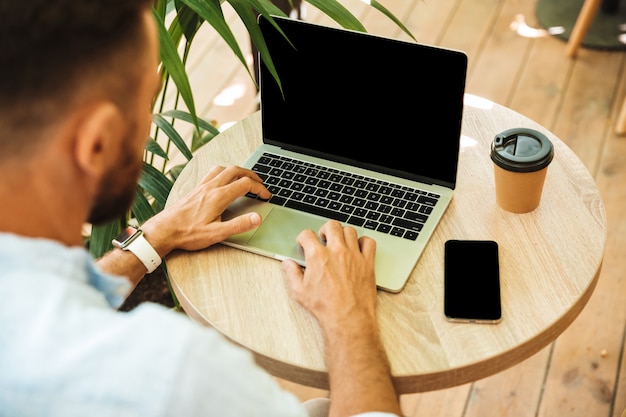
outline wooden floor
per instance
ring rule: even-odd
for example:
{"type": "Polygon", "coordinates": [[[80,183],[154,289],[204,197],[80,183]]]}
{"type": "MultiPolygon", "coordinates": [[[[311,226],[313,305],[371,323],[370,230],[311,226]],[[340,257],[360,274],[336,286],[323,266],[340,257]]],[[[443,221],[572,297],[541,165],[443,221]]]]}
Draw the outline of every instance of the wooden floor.
{"type": "MultiPolygon", "coordinates": [[[[583,161],[598,183],[605,202],[609,228],[604,266],[595,294],[577,320],[551,345],[522,363],[501,373],[474,383],[436,392],[403,396],[401,400],[405,416],[452,417],[523,417],[540,416],[619,417],[626,406],[626,358],[624,350],[626,323],[626,140],[613,135],[613,124],[626,92],[625,53],[582,49],[576,61],[565,58],[565,43],[540,31],[535,14],[535,0],[379,0],[406,24],[420,42],[460,49],[469,55],[469,71],[466,91],[507,106],[543,124],[569,145],[583,161]]],[[[256,109],[255,89],[247,73],[233,57],[226,45],[207,31],[202,42],[196,45],[189,62],[193,85],[201,115],[223,127],[246,116],[256,109]]],[[[341,1],[357,15],[371,33],[406,39],[384,16],[357,0],[341,1]]],[[[302,399],[326,393],[287,383],[283,384],[302,399]]],[[[305,18],[312,21],[331,23],[309,6],[305,18]]],[[[233,14],[226,13],[234,28],[242,28],[233,14]]],[[[237,29],[244,48],[248,48],[245,31],[237,29]]]]}

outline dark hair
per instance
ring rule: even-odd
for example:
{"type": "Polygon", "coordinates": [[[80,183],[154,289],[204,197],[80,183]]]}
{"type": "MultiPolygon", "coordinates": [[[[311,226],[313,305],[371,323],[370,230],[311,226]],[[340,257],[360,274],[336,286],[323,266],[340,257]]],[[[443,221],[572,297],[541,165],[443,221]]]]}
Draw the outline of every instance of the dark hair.
{"type": "Polygon", "coordinates": [[[78,92],[84,92],[86,87],[107,91],[111,99],[125,101],[124,95],[128,95],[137,80],[133,79],[132,56],[138,53],[144,42],[142,18],[144,12],[153,3],[149,0],[0,0],[0,153],[15,151],[29,144],[12,136],[29,136],[56,120],[76,99],[78,92]]]}

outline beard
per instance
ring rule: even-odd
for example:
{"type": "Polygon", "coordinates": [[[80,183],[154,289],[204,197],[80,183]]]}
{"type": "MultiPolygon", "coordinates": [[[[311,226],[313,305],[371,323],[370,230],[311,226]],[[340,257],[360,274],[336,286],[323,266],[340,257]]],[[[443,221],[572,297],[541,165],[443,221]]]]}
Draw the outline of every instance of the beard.
{"type": "Polygon", "coordinates": [[[124,215],[131,206],[134,200],[137,183],[143,168],[143,163],[141,157],[137,158],[134,154],[129,144],[133,136],[129,135],[123,143],[122,157],[117,165],[110,170],[105,176],[101,182],[99,191],[95,198],[92,209],[88,218],[88,222],[94,225],[100,225],[124,215]]]}

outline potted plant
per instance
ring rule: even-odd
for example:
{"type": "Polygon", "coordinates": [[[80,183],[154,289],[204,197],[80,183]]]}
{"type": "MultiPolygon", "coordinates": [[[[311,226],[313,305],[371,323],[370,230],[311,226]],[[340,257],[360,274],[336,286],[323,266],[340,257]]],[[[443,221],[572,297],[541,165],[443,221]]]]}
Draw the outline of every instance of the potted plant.
{"type": "MultiPolygon", "coordinates": [[[[160,44],[161,72],[163,80],[163,90],[153,106],[154,130],[144,152],[144,169],[138,185],[133,205],[126,215],[105,225],[88,229],[86,242],[93,257],[99,257],[111,249],[111,240],[130,222],[141,224],[163,209],[172,185],[185,164],[169,167],[167,162],[175,151],[189,161],[197,149],[211,140],[219,131],[210,123],[197,116],[192,91],[185,67],[186,61],[195,36],[202,25],[210,24],[227,44],[254,80],[253,75],[239,45],[227,23],[222,8],[223,0],[155,0],[153,12],[157,25],[160,44]],[[184,139],[175,125],[182,122],[194,126],[191,138],[184,139]],[[171,89],[175,89],[174,108],[165,109],[166,95],[171,93],[171,89]],[[178,109],[178,103],[184,104],[185,111],[178,109]]],[[[271,15],[286,15],[285,11],[269,0],[227,0],[245,25],[251,40],[275,78],[279,80],[280,74],[276,73],[257,24],[257,15],[261,14],[271,19],[271,15]]],[[[317,8],[345,28],[360,31],[366,30],[353,14],[336,0],[305,0],[311,5],[317,8]]],[[[410,32],[395,16],[375,0],[367,0],[370,5],[385,15],[411,37],[410,32]]],[[[299,7],[300,0],[281,0],[290,7],[299,7]]]]}

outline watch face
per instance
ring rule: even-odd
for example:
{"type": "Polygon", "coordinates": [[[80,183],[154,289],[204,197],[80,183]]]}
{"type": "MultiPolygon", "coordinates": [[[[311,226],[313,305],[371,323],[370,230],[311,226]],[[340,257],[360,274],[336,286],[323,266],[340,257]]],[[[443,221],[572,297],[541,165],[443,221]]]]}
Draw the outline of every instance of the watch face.
{"type": "Polygon", "coordinates": [[[122,247],[131,242],[132,238],[139,233],[142,233],[138,229],[131,226],[127,226],[114,240],[113,243],[115,246],[122,247]]]}

